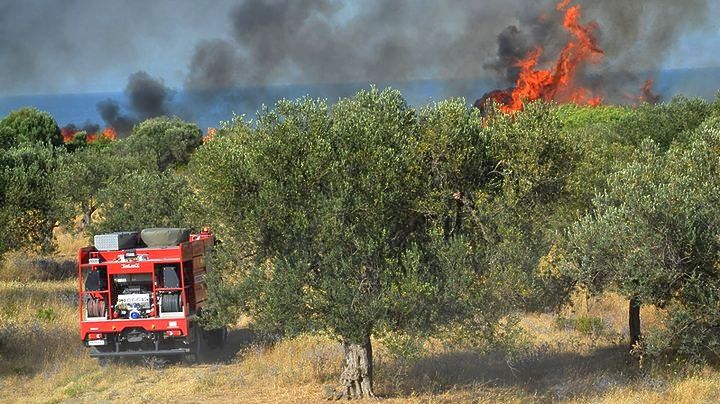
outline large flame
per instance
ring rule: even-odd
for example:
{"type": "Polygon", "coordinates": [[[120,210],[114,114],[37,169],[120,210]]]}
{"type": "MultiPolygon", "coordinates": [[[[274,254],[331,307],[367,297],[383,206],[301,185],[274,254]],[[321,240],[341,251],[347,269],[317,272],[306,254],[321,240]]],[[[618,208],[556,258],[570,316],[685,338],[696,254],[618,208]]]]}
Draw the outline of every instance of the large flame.
{"type": "Polygon", "coordinates": [[[520,71],[515,87],[507,90],[510,94],[502,95],[497,94],[492,98],[498,101],[507,97],[510,102],[502,102],[502,109],[505,113],[521,110],[525,102],[537,100],[567,102],[588,105],[599,105],[602,101],[602,97],[594,93],[589,89],[577,85],[575,81],[576,72],[581,65],[587,62],[598,62],[604,54],[603,50],[599,47],[594,33],[598,27],[594,21],[587,24],[581,24],[582,14],[580,5],[569,6],[572,0],[563,0],[555,6],[558,11],[564,12],[563,26],[567,32],[571,34],[571,38],[561,52],[557,60],[551,68],[545,69],[538,68],[538,64],[543,52],[543,47],[538,47],[517,63],[520,71]]]}

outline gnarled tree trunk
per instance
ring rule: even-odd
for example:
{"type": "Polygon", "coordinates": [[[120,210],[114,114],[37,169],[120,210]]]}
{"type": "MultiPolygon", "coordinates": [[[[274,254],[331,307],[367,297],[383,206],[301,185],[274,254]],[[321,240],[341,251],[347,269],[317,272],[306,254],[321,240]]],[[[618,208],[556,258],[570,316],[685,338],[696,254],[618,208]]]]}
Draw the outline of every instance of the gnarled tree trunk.
{"type": "Polygon", "coordinates": [[[82,229],[86,229],[91,226],[93,221],[92,219],[92,215],[97,209],[94,204],[92,199],[91,199],[81,204],[81,208],[83,216],[81,220],[80,226],[82,229]]]}
{"type": "Polygon", "coordinates": [[[372,350],[370,338],[368,335],[363,344],[352,343],[347,341],[343,341],[344,353],[344,369],[339,380],[343,388],[342,396],[349,399],[355,399],[371,397],[375,397],[372,387],[372,376],[373,372],[372,361],[372,350]]]}
{"type": "Polygon", "coordinates": [[[639,342],[641,337],[640,324],[640,309],[641,305],[640,300],[636,297],[631,297],[629,304],[629,323],[630,343],[631,349],[639,342]]]}

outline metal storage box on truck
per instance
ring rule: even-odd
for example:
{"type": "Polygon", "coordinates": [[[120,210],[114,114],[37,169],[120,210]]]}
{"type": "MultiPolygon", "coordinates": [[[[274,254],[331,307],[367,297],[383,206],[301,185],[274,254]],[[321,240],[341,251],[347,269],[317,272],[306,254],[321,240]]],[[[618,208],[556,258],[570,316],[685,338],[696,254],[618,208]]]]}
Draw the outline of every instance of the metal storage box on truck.
{"type": "Polygon", "coordinates": [[[95,235],[94,238],[94,247],[100,251],[113,251],[122,250],[135,247],[138,242],[138,232],[115,232],[115,233],[95,235]]]}

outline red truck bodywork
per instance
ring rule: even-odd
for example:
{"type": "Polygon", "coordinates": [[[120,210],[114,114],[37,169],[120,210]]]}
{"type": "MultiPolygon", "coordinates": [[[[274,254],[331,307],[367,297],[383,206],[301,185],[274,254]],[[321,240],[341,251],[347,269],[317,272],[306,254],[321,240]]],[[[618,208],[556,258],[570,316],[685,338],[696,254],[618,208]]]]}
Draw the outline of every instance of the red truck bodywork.
{"type": "Polygon", "coordinates": [[[175,246],[131,249],[112,251],[99,251],[92,246],[82,248],[78,254],[80,336],[85,345],[95,347],[90,356],[99,357],[156,355],[160,356],[190,354],[194,352],[192,345],[201,331],[194,334],[194,330],[200,328],[196,321],[207,299],[207,290],[205,282],[206,268],[206,255],[214,243],[214,237],[207,230],[190,236],[190,240],[175,246]],[[142,318],[123,318],[114,310],[118,301],[117,292],[112,286],[115,278],[138,275],[151,280],[150,301],[152,309],[142,318]],[[164,294],[179,294],[182,308],[174,313],[160,313],[160,297],[164,294]],[[124,334],[131,331],[137,333],[150,343],[150,349],[129,348],[121,344],[124,334]],[[178,268],[179,287],[164,287],[161,274],[157,269],[169,266],[178,268]],[[92,271],[98,271],[97,275],[107,287],[102,290],[86,290],[85,280],[92,271]],[[102,302],[104,315],[90,317],[87,305],[91,302],[102,302]]]}

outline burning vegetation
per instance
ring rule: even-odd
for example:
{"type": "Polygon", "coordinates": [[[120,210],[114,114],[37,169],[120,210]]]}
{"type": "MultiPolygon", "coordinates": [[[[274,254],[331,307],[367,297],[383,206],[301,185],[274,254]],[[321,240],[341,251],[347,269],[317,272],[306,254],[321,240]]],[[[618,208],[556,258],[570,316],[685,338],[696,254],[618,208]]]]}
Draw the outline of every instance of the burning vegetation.
{"type": "MultiPolygon", "coordinates": [[[[586,85],[581,74],[587,65],[598,65],[606,54],[598,42],[599,24],[594,21],[583,23],[582,7],[578,4],[571,4],[573,0],[562,0],[555,6],[556,12],[561,13],[562,28],[569,37],[556,60],[542,60],[546,55],[545,48],[537,43],[520,60],[503,56],[503,47],[513,48],[512,37],[519,36],[519,31],[514,25],[505,30],[499,39],[500,57],[513,64],[506,71],[516,76],[513,87],[490,91],[475,102],[475,106],[484,111],[488,102],[492,101],[500,105],[500,109],[506,113],[522,110],[525,103],[539,100],[595,106],[603,103],[603,94],[601,89],[586,85]]],[[[660,97],[653,93],[653,80],[647,80],[641,90],[641,94],[630,98],[637,103],[657,103],[660,97]]],[[[539,21],[543,24],[551,24],[551,18],[546,14],[540,14],[539,21]]]]}
{"type": "Polygon", "coordinates": [[[100,132],[99,129],[96,125],[91,125],[83,128],[79,128],[76,126],[71,124],[61,128],[61,134],[64,143],[70,143],[76,140],[79,135],[82,136],[82,140],[87,143],[93,143],[102,138],[113,142],[117,137],[117,133],[115,129],[111,127],[107,127],[100,132]]]}

